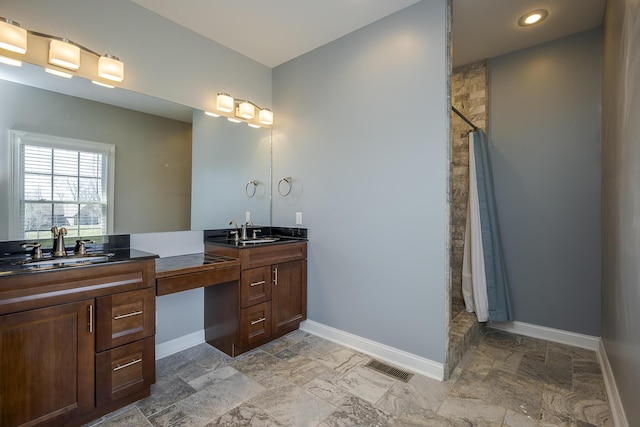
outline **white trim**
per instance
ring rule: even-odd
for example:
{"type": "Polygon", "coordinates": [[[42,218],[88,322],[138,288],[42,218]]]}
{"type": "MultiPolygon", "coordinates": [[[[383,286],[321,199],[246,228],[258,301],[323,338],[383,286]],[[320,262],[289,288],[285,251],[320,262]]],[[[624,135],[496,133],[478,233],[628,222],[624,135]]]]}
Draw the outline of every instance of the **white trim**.
{"type": "Polygon", "coordinates": [[[511,322],[491,322],[487,324],[488,327],[517,334],[578,347],[598,352],[600,338],[593,336],[536,325],[517,321],[511,322]]]}
{"type": "Polygon", "coordinates": [[[200,344],[205,343],[205,331],[203,329],[198,331],[167,341],[155,345],[156,356],[156,360],[158,360],[200,344]]]}
{"type": "Polygon", "coordinates": [[[300,330],[307,332],[356,350],[404,369],[441,381],[444,379],[444,365],[440,363],[364,338],[311,320],[306,320],[300,324],[300,330]]]}
{"type": "Polygon", "coordinates": [[[602,340],[600,340],[597,354],[600,364],[601,370],[603,375],[610,407],[614,424],[615,427],[629,427],[629,426],[621,400],[613,373],[607,356],[606,349],[602,340]]]}

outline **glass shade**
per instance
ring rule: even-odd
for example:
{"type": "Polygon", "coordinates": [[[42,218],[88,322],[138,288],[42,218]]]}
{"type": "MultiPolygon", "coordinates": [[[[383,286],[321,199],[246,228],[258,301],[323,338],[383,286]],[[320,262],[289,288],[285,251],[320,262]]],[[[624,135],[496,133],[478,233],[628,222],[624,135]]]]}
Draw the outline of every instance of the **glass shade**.
{"type": "Polygon", "coordinates": [[[238,116],[243,118],[246,119],[252,119],[255,115],[255,107],[250,103],[246,101],[244,101],[238,105],[238,116]]]}
{"type": "Polygon", "coordinates": [[[259,113],[259,122],[266,125],[272,125],[273,123],[273,113],[271,110],[267,109],[261,109],[259,113]]]}
{"type": "Polygon", "coordinates": [[[79,68],[80,62],[80,48],[66,41],[52,39],[50,43],[49,54],[49,63],[65,68],[75,70],[79,68]]]}
{"type": "Polygon", "coordinates": [[[109,55],[104,55],[99,58],[98,63],[98,75],[103,78],[113,81],[122,82],[124,77],[124,64],[116,57],[109,55]]]}
{"type": "Polygon", "coordinates": [[[0,48],[22,54],[26,54],[27,44],[27,31],[19,26],[20,25],[8,19],[0,18],[0,48]]]}
{"type": "Polygon", "coordinates": [[[219,111],[228,112],[232,112],[234,109],[234,98],[227,94],[221,93],[220,92],[217,96],[217,100],[216,107],[219,111]]]}

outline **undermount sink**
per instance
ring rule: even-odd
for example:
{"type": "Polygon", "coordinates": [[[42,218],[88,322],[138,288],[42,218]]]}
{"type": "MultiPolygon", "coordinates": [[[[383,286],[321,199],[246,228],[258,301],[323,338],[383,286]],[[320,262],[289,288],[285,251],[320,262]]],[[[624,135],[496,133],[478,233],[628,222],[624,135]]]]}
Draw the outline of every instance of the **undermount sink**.
{"type": "Polygon", "coordinates": [[[18,262],[17,265],[21,265],[30,267],[51,266],[61,266],[70,265],[87,264],[105,261],[114,254],[99,254],[72,255],[61,257],[47,257],[39,259],[32,259],[18,262]]]}
{"type": "Polygon", "coordinates": [[[243,244],[253,244],[270,243],[280,240],[276,237],[274,238],[270,238],[264,237],[266,238],[259,238],[246,240],[242,240],[238,243],[243,244]]]}

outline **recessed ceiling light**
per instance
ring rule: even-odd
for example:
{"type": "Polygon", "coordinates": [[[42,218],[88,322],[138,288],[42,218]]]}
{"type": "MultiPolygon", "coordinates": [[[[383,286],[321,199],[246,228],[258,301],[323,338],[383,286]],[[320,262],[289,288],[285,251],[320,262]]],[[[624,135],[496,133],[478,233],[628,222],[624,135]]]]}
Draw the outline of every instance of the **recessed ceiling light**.
{"type": "Polygon", "coordinates": [[[548,11],[545,9],[539,9],[527,13],[521,16],[518,21],[519,25],[524,27],[533,25],[542,22],[548,15],[548,11]]]}

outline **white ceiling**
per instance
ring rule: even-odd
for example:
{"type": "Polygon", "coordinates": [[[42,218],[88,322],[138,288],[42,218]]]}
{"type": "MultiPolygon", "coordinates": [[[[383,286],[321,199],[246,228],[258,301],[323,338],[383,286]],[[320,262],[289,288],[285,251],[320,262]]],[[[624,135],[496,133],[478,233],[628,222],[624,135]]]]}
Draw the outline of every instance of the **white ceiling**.
{"type": "MultiPolygon", "coordinates": [[[[270,67],[274,67],[420,1],[418,0],[331,0],[314,1],[292,0],[236,0],[230,1],[192,0],[188,2],[171,0],[130,0],[160,15],[270,67]]],[[[606,0],[453,0],[453,20],[452,29],[453,65],[457,66],[507,53],[599,26],[602,20],[606,0]],[[543,7],[549,11],[549,17],[538,26],[523,28],[517,25],[518,18],[526,12],[543,7]]]]}

